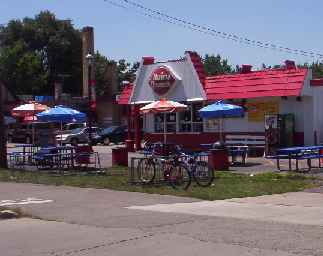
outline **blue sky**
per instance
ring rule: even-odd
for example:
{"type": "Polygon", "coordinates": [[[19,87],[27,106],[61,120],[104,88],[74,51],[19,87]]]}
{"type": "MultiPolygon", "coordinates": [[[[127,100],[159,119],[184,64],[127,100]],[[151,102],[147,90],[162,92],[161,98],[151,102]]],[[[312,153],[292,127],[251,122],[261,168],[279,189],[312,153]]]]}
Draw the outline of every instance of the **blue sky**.
{"type": "MultiPolygon", "coordinates": [[[[142,56],[154,56],[159,60],[173,59],[183,56],[185,50],[194,50],[201,54],[209,53],[220,54],[229,60],[232,65],[247,63],[259,67],[263,62],[269,65],[280,64],[286,59],[294,59],[297,63],[312,62],[311,58],[242,45],[231,41],[191,31],[184,28],[143,17],[132,11],[112,6],[102,0],[55,0],[0,0],[0,7],[1,12],[0,23],[5,23],[12,19],[19,19],[27,16],[31,17],[43,10],[49,10],[57,15],[61,19],[71,19],[74,25],[78,28],[89,25],[95,28],[95,48],[109,58],[116,59],[124,58],[130,61],[140,60],[142,56]]],[[[205,0],[196,1],[180,0],[164,0],[160,1],[134,0],[148,7],[161,10],[171,15],[185,19],[201,25],[207,25],[217,30],[236,34],[240,36],[281,45],[292,48],[304,50],[312,50],[323,54],[323,21],[322,16],[323,2],[318,0],[297,1],[287,0],[281,1],[273,0],[261,1],[257,0],[241,1],[227,1],[205,0]]]]}

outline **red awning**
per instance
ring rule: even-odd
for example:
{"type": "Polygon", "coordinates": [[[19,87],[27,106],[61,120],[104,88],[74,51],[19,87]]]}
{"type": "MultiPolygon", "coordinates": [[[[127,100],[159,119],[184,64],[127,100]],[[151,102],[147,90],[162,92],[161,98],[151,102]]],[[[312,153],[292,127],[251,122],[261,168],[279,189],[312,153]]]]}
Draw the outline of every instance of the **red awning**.
{"type": "Polygon", "coordinates": [[[300,96],[303,87],[307,72],[307,69],[303,68],[299,68],[297,69],[274,69],[259,71],[252,71],[249,73],[241,74],[223,75],[207,77],[205,84],[205,89],[208,100],[233,99],[278,96],[300,96]]]}
{"type": "Polygon", "coordinates": [[[117,101],[117,103],[123,105],[127,105],[129,104],[129,100],[131,96],[133,88],[133,84],[127,84],[123,90],[117,101]]]}

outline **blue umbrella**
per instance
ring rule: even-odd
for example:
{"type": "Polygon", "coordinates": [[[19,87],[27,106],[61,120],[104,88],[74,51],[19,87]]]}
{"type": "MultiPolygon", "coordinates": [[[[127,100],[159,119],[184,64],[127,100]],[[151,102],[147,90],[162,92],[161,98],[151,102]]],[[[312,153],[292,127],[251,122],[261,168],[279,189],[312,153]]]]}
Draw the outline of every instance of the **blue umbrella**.
{"type": "Polygon", "coordinates": [[[209,118],[223,118],[228,117],[226,118],[235,117],[243,117],[244,113],[244,109],[240,106],[229,104],[224,103],[221,101],[219,101],[215,103],[202,108],[202,109],[199,110],[200,117],[208,119],[209,118]]]}
{"type": "Polygon", "coordinates": [[[207,119],[216,118],[220,118],[220,141],[223,141],[222,122],[222,118],[239,117],[243,117],[244,113],[244,109],[240,106],[229,104],[223,103],[223,101],[219,101],[215,103],[207,106],[199,110],[199,115],[203,118],[207,119]]]}
{"type": "Polygon", "coordinates": [[[83,113],[65,106],[59,105],[42,112],[36,115],[38,120],[40,121],[51,122],[60,122],[61,124],[61,131],[62,129],[62,123],[71,122],[85,122],[86,120],[86,114],[83,113]]]}
{"type": "Polygon", "coordinates": [[[76,110],[60,105],[59,105],[42,112],[36,115],[38,120],[40,121],[51,122],[59,122],[63,123],[70,122],[85,122],[86,120],[86,114],[76,110]]]}

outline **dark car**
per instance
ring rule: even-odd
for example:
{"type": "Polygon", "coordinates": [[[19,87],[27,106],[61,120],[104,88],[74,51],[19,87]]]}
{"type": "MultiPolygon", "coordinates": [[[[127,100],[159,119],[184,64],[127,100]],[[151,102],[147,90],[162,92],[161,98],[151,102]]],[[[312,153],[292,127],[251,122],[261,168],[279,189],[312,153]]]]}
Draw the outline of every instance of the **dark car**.
{"type": "Polygon", "coordinates": [[[109,145],[110,143],[114,143],[116,144],[122,142],[124,142],[127,136],[127,126],[111,126],[109,127],[104,129],[99,132],[98,136],[92,139],[93,142],[96,143],[101,143],[105,145],[109,145]]]}

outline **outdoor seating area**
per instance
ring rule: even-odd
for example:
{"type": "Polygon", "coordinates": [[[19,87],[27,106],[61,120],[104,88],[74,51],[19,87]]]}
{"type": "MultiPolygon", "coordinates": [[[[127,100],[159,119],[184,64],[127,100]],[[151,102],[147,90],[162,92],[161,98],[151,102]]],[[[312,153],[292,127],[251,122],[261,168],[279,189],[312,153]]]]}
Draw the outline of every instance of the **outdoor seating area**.
{"type": "Polygon", "coordinates": [[[41,147],[30,144],[17,144],[8,155],[8,166],[13,169],[34,170],[48,170],[60,173],[76,171],[100,171],[101,167],[100,158],[98,152],[94,152],[93,148],[87,145],[73,146],[59,146],[49,145],[45,147],[41,147]]]}
{"type": "Polygon", "coordinates": [[[292,161],[294,160],[296,165],[295,167],[295,171],[300,171],[299,164],[299,162],[305,160],[307,163],[307,169],[304,170],[307,171],[311,171],[311,169],[315,166],[312,166],[312,160],[318,159],[318,164],[317,168],[321,168],[322,161],[323,157],[323,146],[305,146],[301,147],[300,146],[296,147],[293,147],[278,149],[276,155],[270,156],[266,156],[266,158],[271,159],[276,159],[277,169],[281,171],[280,161],[283,160],[288,160],[288,171],[293,171],[292,166],[292,161]]]}

